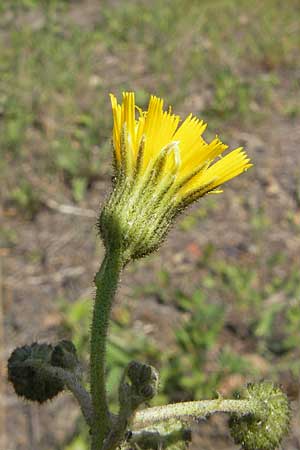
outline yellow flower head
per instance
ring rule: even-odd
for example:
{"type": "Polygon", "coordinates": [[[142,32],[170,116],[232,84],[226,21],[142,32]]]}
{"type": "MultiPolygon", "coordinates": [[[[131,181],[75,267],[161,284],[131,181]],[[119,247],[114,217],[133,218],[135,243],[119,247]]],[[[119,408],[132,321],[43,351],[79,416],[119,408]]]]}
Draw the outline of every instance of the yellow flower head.
{"type": "Polygon", "coordinates": [[[175,185],[182,185],[177,194],[179,200],[194,191],[202,190],[202,195],[213,190],[230,179],[242,173],[252,165],[242,148],[237,148],[213,164],[214,160],[222,154],[228,147],[216,137],[212,142],[207,143],[202,136],[207,124],[190,114],[181,124],[179,116],[175,115],[170,111],[163,111],[163,100],[151,95],[147,111],[143,111],[135,105],[134,93],[126,91],[123,95],[123,101],[121,105],[117,103],[116,97],[111,94],[111,99],[114,122],[113,135],[113,143],[115,155],[116,170],[123,170],[129,178],[134,175],[138,164],[141,176],[155,165],[158,159],[165,158],[162,176],[166,176],[171,173],[176,176],[175,185]]]}
{"type": "Polygon", "coordinates": [[[182,123],[179,116],[172,113],[171,109],[164,111],[162,99],[151,95],[147,111],[142,111],[135,103],[134,92],[124,92],[122,104],[118,104],[116,97],[111,94],[111,99],[114,123],[113,130],[113,140],[115,171],[115,187],[110,198],[102,213],[100,220],[100,227],[105,244],[114,239],[114,245],[121,245],[128,254],[129,259],[149,253],[158,247],[174,217],[183,208],[209,192],[222,192],[216,189],[222,184],[240,174],[253,165],[242,148],[237,148],[221,158],[222,154],[228,147],[217,137],[208,144],[202,136],[207,124],[190,114],[182,123]]]}

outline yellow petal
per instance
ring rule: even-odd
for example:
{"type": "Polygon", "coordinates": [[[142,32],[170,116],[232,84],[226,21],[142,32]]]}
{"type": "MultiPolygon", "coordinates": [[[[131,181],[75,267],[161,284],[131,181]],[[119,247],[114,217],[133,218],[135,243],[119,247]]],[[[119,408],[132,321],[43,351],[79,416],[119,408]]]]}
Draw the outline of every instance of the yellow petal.
{"type": "Polygon", "coordinates": [[[143,177],[149,176],[155,164],[164,150],[170,148],[164,163],[161,167],[162,173],[158,180],[171,173],[175,176],[174,194],[184,196],[190,192],[214,189],[215,193],[218,186],[243,172],[252,165],[245,152],[240,148],[232,151],[214,163],[215,158],[220,157],[228,147],[217,137],[208,144],[202,136],[206,126],[203,122],[190,114],[179,126],[180,117],[171,113],[171,108],[167,111],[163,111],[163,100],[155,96],[150,97],[147,111],[143,111],[135,105],[134,92],[124,92],[122,104],[118,104],[116,98],[111,93],[111,100],[114,124],[113,131],[113,141],[116,161],[119,166],[125,168],[125,172],[129,175],[138,172],[143,177]],[[136,120],[136,110],[139,112],[136,120]]]}
{"type": "Polygon", "coordinates": [[[144,128],[144,134],[146,138],[144,158],[144,166],[146,166],[151,158],[155,158],[159,154],[160,150],[164,147],[171,141],[179,122],[179,117],[174,115],[169,112],[163,112],[163,100],[152,95],[149,102],[148,110],[146,114],[144,128]]]}
{"type": "Polygon", "coordinates": [[[121,163],[121,131],[122,127],[121,120],[121,107],[117,102],[117,101],[116,97],[112,94],[110,94],[111,103],[112,107],[114,126],[113,127],[113,143],[115,154],[115,159],[117,164],[120,165],[121,163]]]}

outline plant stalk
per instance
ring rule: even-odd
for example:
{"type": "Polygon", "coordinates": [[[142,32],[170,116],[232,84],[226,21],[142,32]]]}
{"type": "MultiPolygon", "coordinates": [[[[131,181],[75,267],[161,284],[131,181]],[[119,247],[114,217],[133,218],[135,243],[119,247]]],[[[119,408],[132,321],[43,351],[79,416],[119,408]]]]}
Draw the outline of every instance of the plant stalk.
{"type": "Polygon", "coordinates": [[[93,313],[91,335],[90,373],[91,383],[91,393],[94,415],[91,430],[92,450],[101,450],[104,440],[110,429],[111,421],[106,390],[106,376],[105,369],[106,343],[111,309],[114,297],[117,289],[120,273],[123,267],[121,253],[118,251],[110,252],[108,251],[98,272],[95,277],[96,293],[93,313]]]}
{"type": "Polygon", "coordinates": [[[200,419],[217,412],[232,413],[243,416],[243,415],[252,414],[258,417],[262,414],[262,407],[261,402],[255,399],[251,400],[247,400],[237,399],[235,400],[219,398],[214,400],[208,400],[184,402],[149,408],[137,412],[133,421],[133,429],[139,429],[150,426],[156,423],[166,421],[173,419],[200,419]]]}

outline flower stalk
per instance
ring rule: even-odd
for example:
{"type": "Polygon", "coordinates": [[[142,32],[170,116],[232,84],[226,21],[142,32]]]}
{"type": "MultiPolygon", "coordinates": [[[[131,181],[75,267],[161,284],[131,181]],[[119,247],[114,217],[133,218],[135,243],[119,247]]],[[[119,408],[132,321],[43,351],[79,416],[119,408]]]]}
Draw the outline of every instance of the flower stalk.
{"type": "Polygon", "coordinates": [[[240,416],[251,414],[255,415],[255,417],[260,418],[262,411],[262,406],[260,401],[256,399],[247,400],[237,399],[227,399],[219,398],[212,400],[207,400],[184,402],[149,408],[140,411],[136,413],[133,423],[134,429],[139,430],[137,429],[148,427],[157,423],[175,419],[184,421],[193,419],[197,420],[208,416],[215,413],[234,413],[240,416]]]}
{"type": "Polygon", "coordinates": [[[91,394],[93,407],[93,421],[91,430],[92,444],[92,450],[100,450],[104,440],[110,429],[111,422],[106,390],[106,366],[105,362],[106,352],[106,340],[108,331],[111,308],[116,291],[121,270],[123,266],[122,255],[117,249],[112,252],[107,253],[98,272],[95,277],[96,291],[91,330],[90,369],[91,394]]]}
{"type": "Polygon", "coordinates": [[[92,426],[93,414],[91,399],[89,394],[81,383],[77,376],[73,373],[64,369],[57,367],[48,366],[44,365],[45,366],[40,366],[40,370],[47,376],[55,377],[64,383],[65,387],[72,393],[74,397],[77,401],[81,409],[84,418],[88,426],[92,426]]]}

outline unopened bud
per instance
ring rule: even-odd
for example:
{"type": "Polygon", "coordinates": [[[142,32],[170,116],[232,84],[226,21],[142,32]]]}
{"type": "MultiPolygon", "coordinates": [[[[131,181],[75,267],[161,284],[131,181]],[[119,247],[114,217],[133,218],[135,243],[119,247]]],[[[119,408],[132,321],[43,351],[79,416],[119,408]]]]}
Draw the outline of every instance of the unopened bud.
{"type": "Polygon", "coordinates": [[[121,407],[132,414],[141,404],[150,400],[157,394],[158,386],[158,373],[154,367],[134,361],[130,362],[125,370],[124,375],[119,387],[119,398],[121,407]]]}
{"type": "Polygon", "coordinates": [[[141,363],[134,361],[128,364],[127,375],[131,382],[133,387],[138,395],[139,395],[145,399],[145,401],[152,399],[156,395],[158,387],[158,381],[159,379],[157,370],[152,366],[141,363]]]}
{"type": "Polygon", "coordinates": [[[18,348],[13,351],[8,361],[8,379],[13,385],[16,393],[20,396],[32,401],[36,401],[42,403],[53,398],[64,389],[64,384],[58,379],[46,373],[42,369],[43,365],[51,363],[51,358],[53,349],[52,345],[44,343],[40,344],[35,343],[18,348]]]}
{"type": "Polygon", "coordinates": [[[249,384],[239,398],[253,401],[257,403],[258,415],[252,414],[243,416],[233,415],[230,420],[229,424],[232,436],[236,444],[241,445],[244,450],[273,450],[277,448],[282,440],[288,433],[290,418],[290,410],[288,400],[283,391],[270,382],[260,382],[262,383],[249,384]]]}

